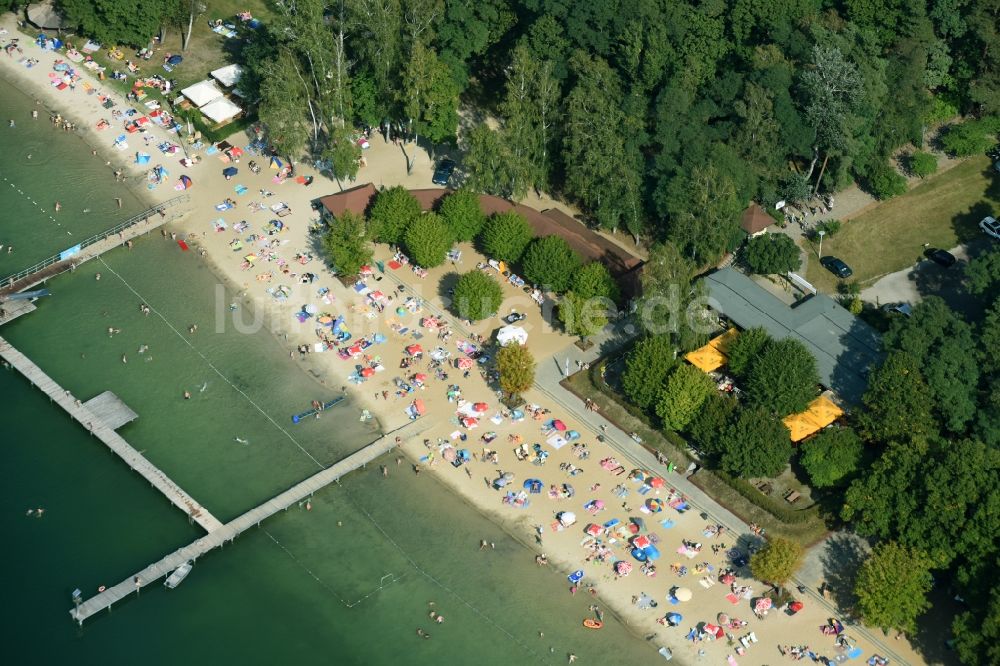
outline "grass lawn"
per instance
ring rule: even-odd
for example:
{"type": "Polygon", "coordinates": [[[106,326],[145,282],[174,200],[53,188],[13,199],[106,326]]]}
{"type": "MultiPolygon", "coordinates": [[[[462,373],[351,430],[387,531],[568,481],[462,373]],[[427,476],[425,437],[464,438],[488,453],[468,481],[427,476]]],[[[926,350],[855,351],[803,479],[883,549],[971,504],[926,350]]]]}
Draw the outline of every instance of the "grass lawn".
{"type": "MultiPolygon", "coordinates": [[[[867,287],[880,277],[912,265],[922,258],[923,244],[948,249],[979,235],[978,223],[983,217],[1000,212],[1000,179],[985,156],[976,156],[916,186],[906,194],[880,204],[872,210],[844,223],[838,234],[823,241],[823,254],[839,257],[853,269],[853,279],[867,287]]],[[[829,293],[834,292],[839,280],[819,264],[813,246],[806,278],[820,290],[829,293]]]]}

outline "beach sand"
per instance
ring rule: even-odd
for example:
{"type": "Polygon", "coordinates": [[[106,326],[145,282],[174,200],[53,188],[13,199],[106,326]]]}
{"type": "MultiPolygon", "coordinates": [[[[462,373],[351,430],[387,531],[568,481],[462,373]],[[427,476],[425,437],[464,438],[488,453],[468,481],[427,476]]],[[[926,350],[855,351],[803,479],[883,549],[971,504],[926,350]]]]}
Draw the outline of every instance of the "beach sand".
{"type": "MultiPolygon", "coordinates": [[[[162,163],[171,171],[171,181],[147,193],[154,201],[177,195],[172,186],[182,172],[194,181],[187,215],[166,229],[205,257],[222,280],[241,289],[234,313],[227,302],[216,304],[224,326],[251,319],[247,310],[259,313],[294,357],[296,347],[316,343],[315,318],[299,324],[294,315],[308,305],[315,305],[320,313],[343,314],[354,342],[371,333],[383,334],[387,341],[366,351],[386,368],[358,386],[347,380],[362,359],[341,360],[335,352],[303,354],[303,368],[334,389],[347,386],[386,431],[407,423],[406,409],[416,397],[424,401],[431,426],[418,441],[402,442],[406,466],[387,461],[388,475],[413,474],[411,466],[438,477],[508,529],[514,538],[535,543],[536,551],[545,553],[554,576],[582,569],[585,575],[575,594],[589,594],[588,585],[594,585],[594,601],[605,614],[614,613],[655,646],[670,646],[679,662],[726,663],[731,654],[740,665],[780,662],[777,645],[808,645],[819,655],[835,657],[834,639],[818,631],[829,617],[820,606],[809,603],[793,617],[772,609],[764,620],[755,617],[749,600],[727,601],[728,586],[717,581],[722,570],[730,565],[725,551],[751,536],[726,533],[714,539],[703,533],[714,521],[693,511],[648,513],[639,510],[646,500],[670,498],[670,477],[658,490],[627,478],[635,465],[617,455],[626,473],[616,476],[599,464],[616,453],[533,390],[524,396],[528,403],[553,409],[541,419],[490,421],[500,408],[497,396],[475,367],[467,379],[455,367],[445,367],[449,379],[440,380],[428,369],[429,352],[440,344],[454,359],[461,356],[455,342],[469,339],[461,323],[442,313],[441,279],[451,272],[472,270],[483,258],[464,245],[462,264],[440,266],[421,279],[407,266],[368,278],[368,288],[396,295],[382,314],[370,307],[365,296],[343,285],[328,272],[307,229],[319,215],[310,209],[311,200],[340,190],[339,185],[299,164],[295,174],[316,177],[308,188],[290,179],[277,184],[265,158],[244,155],[234,180],[224,180],[219,156],[204,155],[201,163],[187,170],[179,164],[180,155],[159,155],[152,143],[153,164],[162,163]],[[615,518],[626,524],[638,517],[659,540],[655,576],[646,576],[626,550],[627,540],[601,532],[601,539],[610,554],[605,562],[584,561],[593,552],[582,546],[588,523],[603,524],[615,518]],[[549,418],[564,419],[569,430],[578,430],[590,453],[586,461],[576,457],[572,443],[555,450],[540,429],[549,418]],[[457,404],[446,399],[447,385],[459,384],[464,400],[489,404],[478,428],[469,430],[454,424],[457,404]],[[520,491],[526,478],[540,479],[543,492],[529,495],[530,505],[522,510],[500,503],[505,493],[490,485],[502,470],[515,476],[506,490],[520,491]],[[747,627],[726,630],[733,638],[698,642],[684,640],[690,629],[715,622],[719,612],[748,621],[747,627]],[[268,237],[265,227],[275,214],[250,211],[250,202],[285,203],[293,213],[281,219],[285,229],[268,237]],[[275,243],[272,261],[265,261],[263,249],[253,268],[242,270],[243,259],[255,246],[245,239],[252,233],[275,243]],[[530,448],[536,443],[549,455],[543,466],[516,459],[514,452],[516,437],[530,448]],[[428,314],[451,322],[452,339],[443,343],[419,323],[428,314]],[[395,395],[394,377],[407,380],[416,371],[429,375],[424,387],[401,397],[395,395]],[[443,450],[451,445],[469,449],[477,457],[459,469],[443,461],[443,450]],[[414,367],[399,369],[406,345],[420,343],[426,353],[414,367]],[[399,315],[395,311],[410,295],[427,302],[419,312],[399,315]],[[666,597],[675,586],[691,590],[692,600],[672,605],[666,597]],[[684,615],[679,627],[667,628],[655,621],[669,611],[684,615]],[[577,514],[577,524],[559,530],[555,515],[564,510],[577,514]],[[702,552],[690,558],[677,552],[683,541],[702,543],[702,552]],[[615,576],[612,560],[629,561],[635,568],[627,577],[615,576]],[[549,488],[572,484],[574,497],[550,498],[549,488]],[[266,291],[281,284],[289,288],[289,297],[280,302],[266,291]],[[605,509],[591,516],[583,505],[592,501],[602,502],[605,509]],[[632,601],[646,594],[658,607],[642,608],[632,601]],[[228,198],[236,200],[235,208],[219,212],[214,206],[228,198]],[[305,272],[315,273],[319,280],[307,286],[297,279],[305,272]],[[738,639],[752,632],[757,640],[744,650],[738,639]],[[253,158],[265,168],[255,176],[246,166],[253,158]],[[497,451],[498,464],[486,461],[484,447],[497,451]],[[300,252],[317,257],[303,265],[293,259],[300,252]],[[333,301],[324,304],[317,291],[328,288],[333,301]],[[493,430],[497,439],[485,445],[480,437],[493,430]],[[564,466],[580,467],[584,472],[570,477],[564,466]],[[451,439],[454,432],[467,433],[464,444],[451,439]],[[671,571],[672,565],[688,567],[683,577],[671,571]],[[238,234],[233,228],[245,219],[249,228],[238,234]],[[229,244],[242,238],[243,248],[235,251],[229,244]],[[273,197],[259,197],[261,188],[275,192],[273,197]],[[223,219],[226,229],[217,232],[214,221],[223,219]],[[247,187],[246,194],[236,194],[237,184],[247,187]],[[617,485],[628,494],[612,494],[617,485]]],[[[42,51],[22,36],[25,55],[41,61],[32,70],[0,55],[0,66],[45,105],[76,121],[89,142],[141,181],[146,168],[132,163],[135,150],[145,149],[140,135],[130,135],[128,152],[116,153],[110,148],[122,124],[97,132],[95,124],[110,114],[82,89],[57,91],[47,83],[56,55],[42,51]]],[[[409,175],[401,148],[374,136],[356,183],[429,188],[433,162],[427,153],[418,149],[409,175]]],[[[514,309],[527,315],[528,346],[540,363],[548,363],[571,342],[546,322],[542,311],[551,312],[551,301],[541,309],[522,292],[506,283],[501,316],[514,309]]],[[[751,586],[756,599],[768,587],[747,577],[745,569],[736,573],[736,586],[751,586]]],[[[496,318],[470,328],[487,339],[503,323],[496,318]]],[[[893,649],[911,663],[921,662],[904,641],[893,641],[893,649]]],[[[866,659],[880,650],[849,630],[866,659]]],[[[387,247],[377,246],[375,260],[387,263],[392,258],[387,247]]],[[[209,335],[218,322],[199,322],[199,335],[209,335]]],[[[565,205],[536,200],[528,204],[542,208],[556,205],[572,213],[565,205]]],[[[149,132],[158,139],[179,141],[155,127],[149,132]]],[[[327,423],[361,415],[333,412],[327,423]]],[[[233,137],[230,143],[246,146],[246,137],[233,137]]],[[[479,539],[471,537],[469,549],[480,549],[479,539]]],[[[496,554],[486,545],[484,563],[496,554]]],[[[140,242],[174,242],[158,237],[140,242]]],[[[581,624],[584,617],[572,617],[566,621],[581,624]]],[[[574,594],[567,579],[566,595],[574,594]]],[[[113,94],[120,108],[125,100],[113,94]]]]}

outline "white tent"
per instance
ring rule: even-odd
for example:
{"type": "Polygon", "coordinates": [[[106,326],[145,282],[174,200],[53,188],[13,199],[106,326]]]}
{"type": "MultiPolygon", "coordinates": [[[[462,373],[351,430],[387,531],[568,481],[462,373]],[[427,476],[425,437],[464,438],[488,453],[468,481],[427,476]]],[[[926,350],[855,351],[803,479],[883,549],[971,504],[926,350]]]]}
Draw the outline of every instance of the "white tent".
{"type": "Polygon", "coordinates": [[[212,71],[211,76],[219,82],[224,88],[230,88],[237,84],[242,74],[242,69],[240,65],[236,64],[231,64],[212,71]]]}
{"type": "Polygon", "coordinates": [[[193,104],[200,108],[213,101],[223,97],[223,92],[218,88],[213,80],[207,79],[192,85],[180,91],[180,93],[193,104]]]}
{"type": "Polygon", "coordinates": [[[521,327],[510,325],[500,328],[497,334],[497,342],[502,346],[515,342],[520,345],[526,344],[528,337],[527,332],[521,327]]]}
{"type": "Polygon", "coordinates": [[[242,108],[236,105],[226,98],[222,97],[211,102],[200,108],[201,112],[215,123],[221,123],[230,120],[242,112],[242,108]]]}

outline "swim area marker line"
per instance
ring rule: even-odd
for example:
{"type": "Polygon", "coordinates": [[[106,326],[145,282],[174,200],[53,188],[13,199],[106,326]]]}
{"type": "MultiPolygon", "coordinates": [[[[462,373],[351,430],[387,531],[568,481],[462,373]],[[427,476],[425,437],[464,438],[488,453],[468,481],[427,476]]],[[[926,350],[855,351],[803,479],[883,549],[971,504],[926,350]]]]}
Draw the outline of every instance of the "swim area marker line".
{"type": "MultiPolygon", "coordinates": [[[[41,208],[41,204],[34,199],[27,193],[22,190],[16,185],[14,181],[10,180],[0,172],[0,179],[7,183],[21,195],[39,209],[40,212],[45,215],[58,226],[62,226],[60,222],[56,218],[49,214],[46,210],[41,208]]],[[[65,230],[68,235],[73,235],[69,229],[65,230]]]]}
{"type": "MultiPolygon", "coordinates": [[[[337,480],[337,485],[344,489],[352,504],[365,515],[383,536],[404,558],[413,568],[425,578],[452,596],[527,652],[542,661],[547,661],[544,656],[531,649],[526,643],[512,634],[484,612],[419,566],[410,556],[381,526],[364,507],[363,508],[337,480]]],[[[200,351],[156,308],[125,279],[105,262],[101,255],[98,260],[114,275],[159,318],[221,378],[243,397],[321,469],[326,468],[285,429],[280,425],[242,390],[234,384],[200,351]]],[[[361,599],[352,604],[347,602],[272,535],[264,529],[269,538],[324,588],[330,592],[345,606],[352,608],[385,587],[381,585],[361,599]]],[[[394,576],[392,583],[402,580],[403,576],[394,576]]]]}

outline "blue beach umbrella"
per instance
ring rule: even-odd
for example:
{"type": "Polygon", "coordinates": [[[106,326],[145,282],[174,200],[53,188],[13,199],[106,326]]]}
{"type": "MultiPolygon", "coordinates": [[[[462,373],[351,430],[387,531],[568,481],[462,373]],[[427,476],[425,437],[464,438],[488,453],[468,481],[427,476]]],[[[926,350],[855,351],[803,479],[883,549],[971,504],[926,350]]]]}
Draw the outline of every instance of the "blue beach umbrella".
{"type": "Polygon", "coordinates": [[[222,171],[223,176],[230,177],[234,176],[238,174],[238,168],[231,166],[226,168],[222,171]]]}

